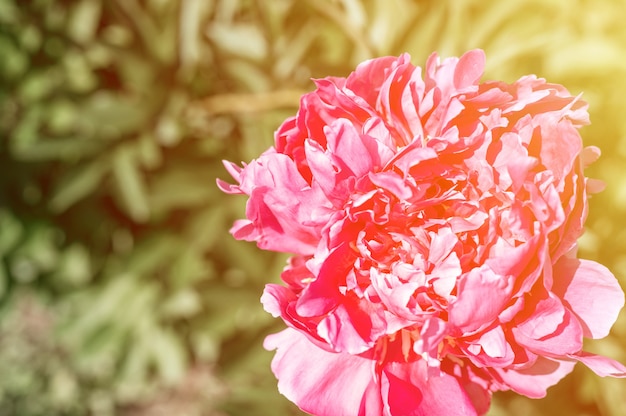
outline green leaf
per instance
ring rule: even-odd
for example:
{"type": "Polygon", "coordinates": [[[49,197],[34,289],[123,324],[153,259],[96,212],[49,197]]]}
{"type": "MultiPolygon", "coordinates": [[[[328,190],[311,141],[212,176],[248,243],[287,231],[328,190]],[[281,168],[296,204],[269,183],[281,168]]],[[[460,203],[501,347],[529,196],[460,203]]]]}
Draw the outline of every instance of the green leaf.
{"type": "Polygon", "coordinates": [[[64,177],[61,181],[48,204],[51,210],[58,213],[63,212],[76,203],[94,192],[101,184],[104,176],[107,172],[108,168],[106,161],[98,159],[85,166],[75,170],[64,177]]]}
{"type": "Polygon", "coordinates": [[[268,55],[269,51],[267,40],[259,27],[253,24],[246,23],[228,24],[218,21],[214,21],[207,27],[206,32],[207,36],[221,49],[225,52],[241,57],[256,61],[260,61],[268,55]]]}
{"type": "Polygon", "coordinates": [[[155,178],[151,185],[151,190],[148,204],[154,211],[155,217],[162,217],[168,212],[176,208],[184,208],[195,207],[210,203],[218,193],[217,187],[212,183],[207,183],[207,179],[212,176],[205,174],[205,168],[200,168],[194,169],[181,166],[177,169],[169,171],[155,178]]]}
{"type": "Polygon", "coordinates": [[[201,56],[209,51],[204,42],[202,30],[205,19],[212,13],[214,6],[214,0],[186,0],[181,2],[180,21],[180,38],[178,46],[181,65],[184,70],[189,70],[195,67],[201,61],[207,57],[201,56]]]}
{"type": "Polygon", "coordinates": [[[151,334],[151,351],[154,358],[156,367],[161,379],[168,384],[173,384],[179,382],[183,377],[187,368],[187,354],[178,337],[170,330],[163,328],[155,329],[151,334]]]}
{"type": "Polygon", "coordinates": [[[60,282],[71,287],[83,285],[89,281],[92,276],[91,263],[89,253],[85,247],[79,244],[75,243],[62,252],[58,267],[56,268],[55,275],[55,281],[60,282]]]}
{"type": "Polygon", "coordinates": [[[0,62],[0,74],[10,80],[14,80],[20,77],[25,72],[28,67],[29,62],[28,55],[22,51],[18,49],[10,39],[5,37],[0,37],[0,54],[3,58],[0,62]]]}
{"type": "Polygon", "coordinates": [[[172,259],[176,258],[184,247],[183,242],[173,234],[164,233],[150,238],[145,238],[139,241],[135,247],[130,258],[124,264],[124,270],[130,271],[138,276],[146,276],[152,278],[156,275],[168,271],[172,263],[172,259]]]}
{"type": "Polygon", "coordinates": [[[156,142],[153,135],[147,134],[145,133],[140,136],[138,140],[137,151],[137,157],[144,168],[149,169],[154,169],[160,166],[163,160],[163,157],[161,149],[156,142]]]}
{"type": "Polygon", "coordinates": [[[8,210],[0,207],[0,258],[3,257],[16,246],[23,234],[23,227],[20,221],[8,210]]]}
{"type": "Polygon", "coordinates": [[[101,10],[102,6],[100,0],[83,0],[74,6],[71,13],[68,24],[67,32],[72,39],[78,43],[85,44],[92,40],[97,29],[101,14],[101,10]]]}
{"type": "Polygon", "coordinates": [[[197,292],[189,289],[183,289],[174,293],[167,298],[161,306],[161,314],[163,318],[168,318],[175,319],[191,317],[200,311],[202,306],[200,298],[197,292]]]}
{"type": "Polygon", "coordinates": [[[19,84],[19,96],[22,101],[27,104],[41,100],[45,97],[49,96],[58,85],[62,83],[62,75],[57,71],[53,69],[47,69],[43,70],[30,70],[25,79],[19,84]]]}
{"type": "Polygon", "coordinates": [[[134,149],[129,146],[122,146],[115,154],[112,162],[112,171],[120,194],[122,205],[133,220],[139,223],[148,221],[150,215],[150,207],[148,203],[147,191],[143,176],[139,169],[138,162],[134,153],[134,149]]]}
{"type": "MultiPolygon", "coordinates": [[[[2,257],[0,257],[0,299],[1,301],[4,297],[6,293],[8,286],[8,281],[9,279],[6,271],[5,268],[4,262],[2,261],[2,257]]],[[[1,398],[0,396],[0,400],[1,402],[1,398]]]]}
{"type": "Polygon", "coordinates": [[[99,331],[104,326],[118,313],[121,305],[127,306],[137,288],[136,277],[128,273],[118,275],[105,284],[91,287],[90,290],[81,293],[68,305],[73,309],[67,309],[60,329],[63,340],[75,348],[81,347],[94,333],[99,331]]]}
{"type": "Polygon", "coordinates": [[[83,52],[72,49],[65,53],[62,61],[68,90],[74,93],[85,93],[94,89],[98,85],[98,80],[92,70],[92,69],[83,52]]]}

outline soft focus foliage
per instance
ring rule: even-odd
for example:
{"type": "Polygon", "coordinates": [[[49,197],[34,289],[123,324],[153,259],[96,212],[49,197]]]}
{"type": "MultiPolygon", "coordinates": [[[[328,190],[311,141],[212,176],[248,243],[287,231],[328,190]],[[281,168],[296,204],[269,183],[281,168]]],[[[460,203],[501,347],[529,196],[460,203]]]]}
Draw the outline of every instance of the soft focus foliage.
{"type": "MultiPolygon", "coordinates": [[[[0,414],[33,415],[297,415],[297,410],[279,395],[268,365],[272,354],[262,349],[263,336],[283,327],[264,313],[258,301],[265,283],[277,279],[285,258],[260,252],[253,244],[234,242],[226,232],[233,220],[241,215],[244,201],[220,194],[213,181],[226,175],[220,160],[250,160],[271,145],[273,130],[296,109],[300,94],[313,88],[310,77],[345,76],[363,59],[409,51],[415,63],[423,63],[431,52],[457,56],[472,48],[483,48],[489,58],[484,79],[514,80],[531,72],[580,93],[590,105],[591,125],[580,130],[586,145],[599,145],[604,155],[586,173],[607,182],[607,191],[593,196],[587,232],[580,241],[581,256],[605,264],[626,285],[626,228],[622,219],[626,212],[626,126],[622,101],[626,93],[626,2],[612,1],[353,0],[1,0],[0,5],[0,369],[0,414]]],[[[581,365],[544,399],[534,401],[506,393],[496,394],[490,415],[622,415],[626,406],[626,383],[622,380],[600,379],[581,365]]],[[[626,361],[626,313],[622,313],[610,337],[586,349],[626,361]]]]}

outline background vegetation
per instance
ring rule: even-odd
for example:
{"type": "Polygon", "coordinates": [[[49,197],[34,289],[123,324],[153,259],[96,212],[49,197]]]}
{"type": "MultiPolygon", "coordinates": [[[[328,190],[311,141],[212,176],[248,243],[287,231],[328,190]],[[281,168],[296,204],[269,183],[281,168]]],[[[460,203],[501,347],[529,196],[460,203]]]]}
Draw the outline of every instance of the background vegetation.
{"type": "MultiPolygon", "coordinates": [[[[581,131],[587,144],[601,146],[604,155],[589,172],[607,183],[607,191],[593,198],[587,232],[581,240],[581,256],[607,264],[626,287],[626,121],[623,99],[626,95],[626,2],[618,0],[520,0],[508,2],[475,0],[0,0],[0,415],[139,415],[280,416],[301,414],[279,394],[269,364],[272,354],[262,349],[262,337],[283,327],[262,310],[258,300],[264,284],[277,279],[285,257],[259,251],[254,245],[234,241],[226,232],[234,219],[242,215],[244,199],[222,195],[215,186],[215,177],[227,177],[220,160],[248,161],[272,144],[273,130],[297,108],[299,94],[312,89],[311,77],[345,76],[363,59],[408,51],[419,66],[433,50],[444,56],[458,55],[471,48],[482,47],[488,56],[486,79],[514,80],[530,72],[564,85],[590,102],[592,124],[581,131]]],[[[543,400],[530,400],[507,393],[497,394],[490,415],[623,415],[626,411],[626,381],[602,379],[580,366],[543,400]]],[[[626,316],[623,312],[611,336],[588,347],[626,362],[626,316]]]]}

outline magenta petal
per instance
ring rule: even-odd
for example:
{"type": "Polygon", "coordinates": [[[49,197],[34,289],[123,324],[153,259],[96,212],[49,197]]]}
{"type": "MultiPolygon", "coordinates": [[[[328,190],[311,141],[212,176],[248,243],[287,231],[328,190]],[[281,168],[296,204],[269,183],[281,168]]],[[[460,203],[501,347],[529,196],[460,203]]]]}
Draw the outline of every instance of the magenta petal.
{"type": "Polygon", "coordinates": [[[426,365],[422,359],[411,363],[388,363],[384,369],[381,378],[381,387],[383,400],[390,416],[474,416],[478,414],[471,400],[457,378],[442,372],[440,375],[428,377],[426,365]]]}
{"type": "Polygon", "coordinates": [[[286,329],[279,333],[268,336],[264,343],[264,347],[269,350],[277,349],[271,367],[278,380],[279,391],[303,410],[318,416],[380,416],[382,412],[380,393],[374,386],[373,371],[374,361],[353,355],[328,352],[316,346],[300,333],[292,329],[286,329]]]}
{"type": "Polygon", "coordinates": [[[354,253],[348,244],[343,243],[329,254],[322,266],[317,278],[304,289],[301,296],[298,300],[296,308],[298,314],[304,317],[320,316],[329,312],[337,306],[340,301],[339,283],[347,274],[354,263],[354,253]]]}
{"type": "Polygon", "coordinates": [[[578,317],[583,327],[583,333],[584,337],[603,338],[608,334],[620,311],[624,305],[624,294],[617,280],[607,268],[593,261],[575,259],[564,256],[554,266],[554,285],[552,289],[554,293],[563,298],[567,305],[578,317]]]}
{"type": "Polygon", "coordinates": [[[581,353],[568,355],[569,357],[577,360],[583,363],[599,376],[606,377],[626,378],[626,366],[610,358],[585,352],[579,352],[581,353]]]}
{"type": "Polygon", "coordinates": [[[382,318],[378,317],[376,311],[367,302],[354,299],[344,299],[342,303],[324,318],[320,322],[317,329],[319,336],[325,339],[334,350],[353,354],[357,354],[365,352],[373,346],[377,338],[384,334],[384,325],[381,326],[382,318]]]}
{"type": "Polygon", "coordinates": [[[422,416],[428,414],[420,407],[423,397],[422,391],[408,381],[400,378],[390,373],[383,373],[381,382],[385,401],[387,413],[390,415],[422,416]]]}

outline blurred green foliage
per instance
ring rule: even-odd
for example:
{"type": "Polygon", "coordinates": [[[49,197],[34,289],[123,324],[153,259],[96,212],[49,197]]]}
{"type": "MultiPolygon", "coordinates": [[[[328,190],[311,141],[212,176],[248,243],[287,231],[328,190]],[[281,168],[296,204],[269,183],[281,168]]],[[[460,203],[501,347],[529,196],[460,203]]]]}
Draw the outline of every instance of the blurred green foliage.
{"type": "MultiPolygon", "coordinates": [[[[592,125],[582,130],[586,143],[601,147],[605,155],[588,172],[608,183],[607,191],[593,197],[587,232],[581,240],[581,256],[603,262],[626,284],[626,183],[626,126],[622,101],[626,91],[626,3],[612,0],[491,1],[471,0],[417,1],[401,0],[0,0],[0,375],[0,415],[296,415],[301,413],[277,393],[269,365],[272,354],[262,349],[262,337],[283,327],[262,310],[258,300],[265,283],[277,280],[285,258],[233,240],[227,232],[233,220],[242,216],[244,200],[220,194],[215,185],[215,177],[227,177],[220,160],[249,161],[272,144],[272,133],[285,118],[295,112],[300,94],[312,88],[311,77],[345,76],[363,59],[408,51],[419,66],[433,50],[445,57],[479,46],[487,51],[487,79],[513,80],[529,72],[563,84],[590,103],[592,125]]],[[[626,384],[619,380],[600,379],[581,366],[542,400],[530,400],[507,393],[496,394],[491,415],[622,415],[626,410],[626,384]]],[[[623,313],[610,338],[589,345],[592,350],[626,361],[626,317],[623,313]]]]}

